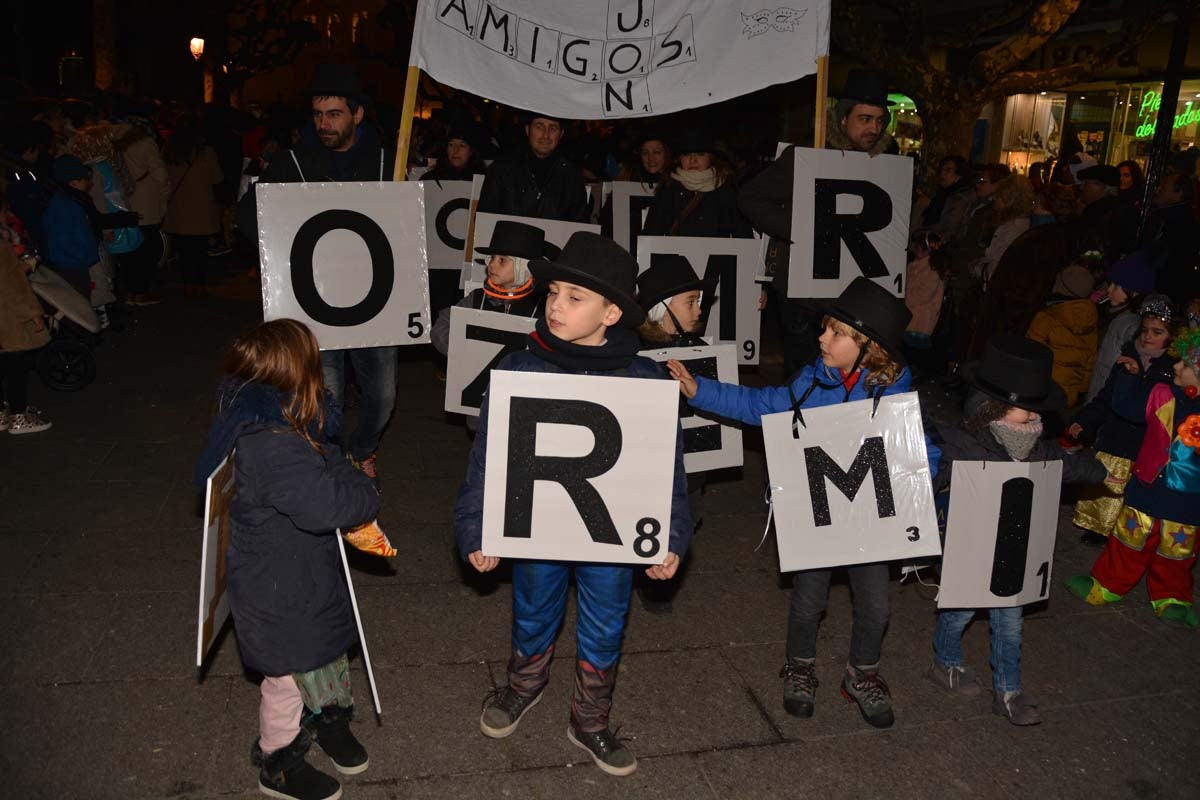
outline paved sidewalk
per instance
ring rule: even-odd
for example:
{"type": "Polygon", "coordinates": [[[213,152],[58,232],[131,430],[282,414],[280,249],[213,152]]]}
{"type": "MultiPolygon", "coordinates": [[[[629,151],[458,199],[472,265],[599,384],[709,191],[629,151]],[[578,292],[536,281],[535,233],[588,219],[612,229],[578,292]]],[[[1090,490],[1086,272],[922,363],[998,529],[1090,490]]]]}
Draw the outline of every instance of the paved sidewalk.
{"type": "MultiPolygon", "coordinates": [[[[1060,530],[1051,600],[1027,617],[1023,651],[1024,684],[1041,700],[1042,726],[1018,730],[990,712],[990,692],[966,702],[945,699],[921,677],[931,658],[934,606],[919,586],[892,584],[892,620],[881,668],[894,693],[898,724],[886,733],[870,729],[836,689],[848,647],[851,602],[844,582],[835,586],[820,641],[818,706],[815,718],[799,721],[782,712],[780,680],[788,589],[778,573],[773,539],[756,549],[764,527],[762,443],[747,435],[746,468],[715,480],[673,615],[652,617],[633,602],[613,719],[639,756],[639,770],[626,780],[605,776],[565,739],[574,645],[572,610],[561,636],[547,697],[509,740],[490,741],[478,733],[479,702],[503,673],[508,653],[510,586],[465,574],[454,553],[450,516],[469,446],[463,427],[441,413],[443,390],[423,349],[403,353],[398,410],[379,455],[385,503],[381,521],[401,554],[387,563],[358,559],[356,583],[385,713],[377,726],[361,662],[355,661],[356,731],[372,755],[369,771],[346,781],[346,798],[772,798],[777,797],[1200,798],[1195,752],[1200,731],[1200,638],[1154,619],[1141,587],[1116,608],[1090,609],[1061,589],[1062,577],[1087,567],[1098,551],[1081,546],[1066,516],[1060,530]]],[[[258,314],[254,285],[242,279],[220,287],[218,296],[137,309],[128,333],[106,337],[96,385],[76,395],[51,395],[35,382],[32,396],[55,422],[47,434],[0,438],[0,795],[17,799],[259,797],[248,753],[256,734],[257,687],[242,673],[234,635],[227,635],[202,682],[193,669],[200,533],[199,496],[189,477],[208,421],[219,356],[231,335],[253,324],[258,314]]],[[[986,624],[978,621],[965,636],[968,655],[988,685],[986,624]]],[[[329,766],[314,748],[313,764],[329,766]]]]}

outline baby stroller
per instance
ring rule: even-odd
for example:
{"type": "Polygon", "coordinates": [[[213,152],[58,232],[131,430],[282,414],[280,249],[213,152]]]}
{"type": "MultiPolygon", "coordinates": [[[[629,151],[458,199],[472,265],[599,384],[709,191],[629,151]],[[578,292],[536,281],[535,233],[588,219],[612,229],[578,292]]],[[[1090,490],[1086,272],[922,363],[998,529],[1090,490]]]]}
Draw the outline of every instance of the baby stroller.
{"type": "Polygon", "coordinates": [[[41,302],[47,316],[47,326],[51,332],[52,341],[40,350],[37,363],[37,372],[45,385],[56,391],[75,391],[86,388],[96,377],[96,363],[93,347],[94,336],[102,329],[88,298],[84,297],[54,271],[43,266],[39,266],[28,274],[32,290],[41,302]]]}

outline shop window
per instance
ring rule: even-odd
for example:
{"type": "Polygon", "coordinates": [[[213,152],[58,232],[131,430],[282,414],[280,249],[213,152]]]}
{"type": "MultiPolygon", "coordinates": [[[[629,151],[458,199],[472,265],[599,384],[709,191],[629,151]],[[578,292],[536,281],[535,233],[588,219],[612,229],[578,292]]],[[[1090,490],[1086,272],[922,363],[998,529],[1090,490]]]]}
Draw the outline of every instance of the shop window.
{"type": "Polygon", "coordinates": [[[1064,93],[1041,92],[1009,96],[1005,102],[1004,126],[1002,134],[1000,161],[1014,171],[1023,174],[1028,173],[1030,165],[1057,158],[1062,145],[1062,136],[1067,98],[1064,93]]]}

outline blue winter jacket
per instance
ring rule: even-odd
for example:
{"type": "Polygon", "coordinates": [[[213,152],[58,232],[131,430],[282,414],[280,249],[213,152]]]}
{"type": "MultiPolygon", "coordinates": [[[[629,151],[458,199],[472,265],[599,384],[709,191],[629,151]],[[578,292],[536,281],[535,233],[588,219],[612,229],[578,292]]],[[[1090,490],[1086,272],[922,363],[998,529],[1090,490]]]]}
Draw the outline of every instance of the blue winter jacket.
{"type": "MultiPolygon", "coordinates": [[[[465,561],[470,553],[480,550],[482,546],[482,519],[487,438],[489,395],[485,395],[479,418],[479,426],[470,455],[466,480],[459,494],[455,509],[455,533],[460,555],[465,561]]],[[[668,550],[682,558],[686,553],[692,535],[693,527],[687,497],[687,477],[683,462],[682,435],[680,431],[676,437],[675,468],[671,507],[671,520],[668,550]]],[[[501,370],[558,373],[567,373],[568,371],[545,361],[528,351],[510,354],[500,361],[496,368],[501,370]]],[[[660,365],[650,359],[638,355],[626,368],[617,370],[575,373],[651,379],[668,379],[660,365]]]]}
{"type": "MultiPolygon", "coordinates": [[[[848,395],[842,385],[843,380],[839,370],[828,367],[820,358],[803,368],[789,385],[757,388],[724,383],[697,376],[697,393],[690,403],[693,407],[759,427],[763,415],[791,410],[795,402],[801,399],[813,384],[814,374],[819,381],[800,408],[811,408],[871,398],[871,390],[865,385],[869,371],[864,370],[848,395]]],[[[883,396],[899,394],[911,391],[911,373],[905,368],[894,383],[884,389],[883,396]]],[[[941,452],[926,434],[927,457],[930,463],[931,477],[936,476],[941,452]]]]}
{"type": "Polygon", "coordinates": [[[48,250],[48,262],[51,266],[73,270],[86,270],[99,261],[99,243],[94,232],[91,221],[85,209],[63,189],[54,193],[42,219],[48,250]]]}

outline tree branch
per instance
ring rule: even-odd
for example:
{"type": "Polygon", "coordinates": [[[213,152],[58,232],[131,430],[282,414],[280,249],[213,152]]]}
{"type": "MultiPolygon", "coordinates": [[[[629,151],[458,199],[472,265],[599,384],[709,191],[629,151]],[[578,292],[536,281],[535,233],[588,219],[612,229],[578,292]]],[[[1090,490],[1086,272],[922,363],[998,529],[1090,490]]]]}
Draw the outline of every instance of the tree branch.
{"type": "Polygon", "coordinates": [[[1027,26],[1020,28],[1011,36],[994,46],[977,54],[971,61],[971,72],[985,84],[989,84],[1018,65],[1057,34],[1079,7],[1081,0],[1044,0],[1032,13],[1027,26]]]}
{"type": "Polygon", "coordinates": [[[1027,0],[1023,2],[1014,2],[997,15],[984,14],[976,22],[948,30],[931,31],[929,35],[931,44],[938,47],[953,48],[971,47],[978,37],[987,32],[1006,27],[1016,21],[1024,18],[1030,13],[1032,4],[1027,0]]]}
{"type": "Polygon", "coordinates": [[[865,19],[860,13],[860,8],[847,3],[834,4],[834,18],[830,33],[844,51],[858,54],[865,63],[876,66],[888,77],[894,85],[910,94],[926,96],[932,83],[931,72],[935,71],[930,64],[886,42],[877,21],[865,19]]]}

